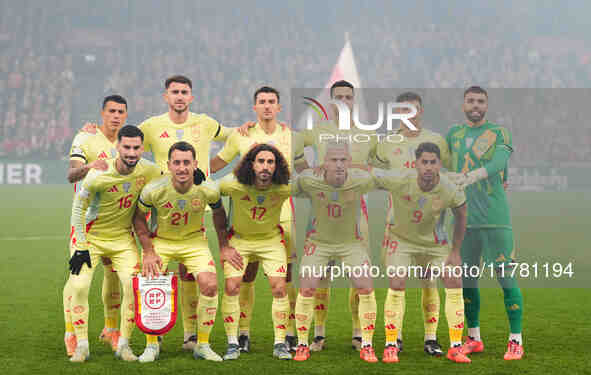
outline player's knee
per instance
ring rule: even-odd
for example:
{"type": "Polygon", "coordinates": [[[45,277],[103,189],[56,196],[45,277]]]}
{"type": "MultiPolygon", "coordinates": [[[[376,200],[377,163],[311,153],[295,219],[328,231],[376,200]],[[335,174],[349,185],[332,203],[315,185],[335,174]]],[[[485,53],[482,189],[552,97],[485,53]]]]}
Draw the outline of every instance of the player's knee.
{"type": "Polygon", "coordinates": [[[373,288],[360,288],[356,290],[359,295],[368,295],[372,293],[373,292],[373,288]]]}
{"type": "Polygon", "coordinates": [[[406,280],[404,279],[397,278],[393,278],[391,279],[390,280],[390,289],[397,290],[404,290],[405,288],[406,280]]]}
{"type": "Polygon", "coordinates": [[[240,280],[236,281],[232,280],[226,280],[225,287],[225,293],[229,296],[235,296],[239,294],[240,290],[240,284],[241,284],[240,280]]]}
{"type": "Polygon", "coordinates": [[[206,296],[211,297],[215,296],[217,293],[217,283],[215,279],[211,280],[209,279],[204,282],[200,283],[200,293],[206,296]]]}
{"type": "Polygon", "coordinates": [[[314,297],[316,289],[314,288],[300,288],[300,294],[304,297],[314,297]]]}
{"type": "Polygon", "coordinates": [[[463,283],[462,282],[462,278],[456,277],[443,277],[442,280],[443,283],[446,288],[462,288],[463,283]]]}
{"type": "Polygon", "coordinates": [[[282,298],[286,296],[287,294],[285,283],[286,282],[276,282],[278,283],[274,283],[271,287],[271,290],[273,297],[278,298],[282,298]]]}

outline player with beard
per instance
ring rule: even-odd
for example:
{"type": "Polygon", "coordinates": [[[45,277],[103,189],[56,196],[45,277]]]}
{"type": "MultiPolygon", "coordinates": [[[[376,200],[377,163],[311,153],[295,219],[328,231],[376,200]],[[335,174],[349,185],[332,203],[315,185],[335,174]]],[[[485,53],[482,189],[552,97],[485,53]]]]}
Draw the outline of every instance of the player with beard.
{"type": "Polygon", "coordinates": [[[71,314],[78,345],[70,360],[74,362],[84,362],[89,358],[88,328],[88,318],[89,314],[88,295],[95,267],[100,257],[109,257],[119,277],[123,294],[121,314],[121,335],[118,341],[116,356],[126,361],[137,360],[128,343],[135,325],[132,283],[132,276],[139,268],[139,258],[135,239],[132,233],[132,220],[140,192],[144,185],[161,174],[160,169],[154,164],[140,157],[143,151],[143,133],[137,127],[128,125],[119,130],[117,147],[118,157],[107,162],[108,166],[107,171],[91,170],[84,180],[74,199],[71,222],[76,240],[73,244],[74,252],[69,262],[71,272],[70,281],[72,294],[71,305],[71,314]]]}
{"type": "MultiPolygon", "coordinates": [[[[507,129],[486,120],[485,115],[488,108],[488,93],[479,86],[473,86],[465,90],[462,108],[467,119],[466,123],[453,126],[446,137],[452,160],[452,170],[457,173],[461,173],[456,182],[465,189],[469,207],[467,229],[461,252],[463,263],[469,267],[479,266],[482,260],[485,265],[495,266],[497,279],[502,288],[504,296],[504,303],[510,326],[510,332],[504,360],[520,360],[524,354],[522,332],[523,297],[515,279],[512,275],[511,263],[515,261],[514,240],[508,201],[503,185],[504,175],[508,161],[513,151],[511,135],[507,129]]],[[[464,276],[463,291],[466,317],[468,328],[468,339],[464,346],[464,353],[477,353],[484,351],[484,345],[480,335],[480,295],[478,287],[478,279],[464,276]]]]}

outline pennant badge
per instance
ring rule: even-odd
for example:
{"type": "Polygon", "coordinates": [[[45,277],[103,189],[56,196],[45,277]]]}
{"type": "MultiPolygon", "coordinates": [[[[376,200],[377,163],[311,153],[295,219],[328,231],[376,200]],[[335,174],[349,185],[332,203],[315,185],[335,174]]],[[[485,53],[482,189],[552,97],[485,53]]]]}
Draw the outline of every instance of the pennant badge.
{"type": "Polygon", "coordinates": [[[182,140],[184,134],[184,130],[182,129],[177,129],[176,132],[177,138],[178,140],[182,140]]]}
{"type": "Polygon", "coordinates": [[[262,204],[265,200],[266,197],[264,196],[257,196],[257,200],[258,204],[262,204]]]}
{"type": "Polygon", "coordinates": [[[130,193],[129,192],[131,185],[131,183],[127,182],[125,184],[124,182],[122,186],[126,193],[130,193]]]}
{"type": "Polygon", "coordinates": [[[186,200],[178,200],[177,203],[178,207],[182,210],[184,210],[186,204],[186,200]]]}

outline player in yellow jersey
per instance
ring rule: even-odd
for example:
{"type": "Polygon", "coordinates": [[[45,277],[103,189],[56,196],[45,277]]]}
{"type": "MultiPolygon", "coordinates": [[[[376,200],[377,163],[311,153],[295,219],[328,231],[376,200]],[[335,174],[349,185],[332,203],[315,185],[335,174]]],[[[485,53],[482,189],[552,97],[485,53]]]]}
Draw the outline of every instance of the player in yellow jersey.
{"type": "MultiPolygon", "coordinates": [[[[308,163],[304,158],[303,147],[314,147],[317,161],[324,160],[327,142],[322,139],[331,137],[338,138],[339,142],[346,142],[350,144],[351,168],[367,169],[370,161],[374,159],[378,139],[365,131],[356,128],[353,122],[353,118],[351,114],[351,130],[342,130],[338,128],[338,112],[335,106],[332,106],[334,120],[313,125],[314,129],[300,131],[295,136],[295,155],[294,166],[298,172],[308,167],[308,163]],[[367,138],[370,142],[357,142],[355,137],[367,138]]],[[[314,321],[315,327],[315,338],[309,349],[313,351],[322,351],[325,341],[325,324],[327,317],[330,298],[330,290],[327,283],[324,279],[316,292],[315,315],[314,321]]],[[[342,80],[334,83],[329,90],[331,99],[340,100],[346,104],[352,114],[355,97],[354,87],[350,82],[342,80]]],[[[362,332],[358,315],[359,300],[352,287],[349,292],[349,303],[352,316],[352,344],[354,349],[361,350],[362,332]]],[[[361,206],[362,220],[359,221],[360,231],[363,240],[369,249],[369,233],[367,203],[367,196],[363,196],[361,206]]],[[[317,169],[321,170],[322,166],[317,164],[317,169]]]]}
{"type": "MultiPolygon", "coordinates": [[[[421,97],[413,92],[404,92],[396,97],[396,102],[413,105],[417,110],[417,114],[409,120],[418,130],[410,130],[401,120],[399,129],[394,132],[401,135],[400,142],[393,144],[384,142],[378,143],[375,157],[377,162],[375,164],[383,168],[390,169],[405,170],[414,169],[416,161],[415,152],[419,145],[424,142],[431,142],[437,145],[441,153],[441,161],[444,168],[450,168],[450,156],[447,143],[441,135],[424,128],[423,123],[424,106],[421,97]]],[[[424,332],[424,350],[427,354],[437,356],[442,354],[441,347],[438,342],[436,334],[439,320],[440,301],[436,280],[425,279],[420,281],[422,286],[421,301],[423,312],[424,332]]],[[[394,222],[394,214],[392,202],[393,198],[390,194],[388,202],[388,210],[387,214],[388,222],[394,222]]],[[[397,347],[402,352],[402,329],[398,329],[397,347]]],[[[443,212],[442,219],[443,232],[447,229],[446,217],[449,213],[443,212]]],[[[401,108],[399,112],[408,113],[408,108],[401,108]]],[[[386,230],[384,239],[388,237],[388,228],[386,230]]],[[[442,232],[441,236],[447,234],[442,232]]]]}
{"type": "MultiPolygon", "coordinates": [[[[324,163],[324,176],[316,176],[309,170],[304,171],[293,184],[293,194],[305,196],[311,200],[314,226],[310,230],[304,249],[304,254],[300,267],[301,288],[297,298],[296,311],[298,342],[295,361],[303,361],[309,359],[308,334],[313,316],[315,291],[326,269],[330,259],[340,258],[344,266],[356,268],[362,271],[364,266],[369,268],[370,260],[366,246],[359,233],[358,222],[362,195],[373,189],[374,183],[369,173],[358,169],[347,169],[350,162],[349,146],[343,143],[327,145],[324,163]]],[[[363,272],[353,271],[350,277],[360,299],[358,317],[362,326],[362,348],[360,356],[365,362],[378,362],[372,344],[377,309],[376,301],[368,268],[363,272]]]]}
{"type": "MultiPolygon", "coordinates": [[[[163,172],[167,172],[168,151],[173,144],[179,141],[186,141],[195,148],[198,167],[208,176],[209,172],[209,154],[212,141],[224,141],[232,130],[221,125],[214,119],[204,114],[197,114],[190,111],[190,105],[194,99],[192,92],[192,80],[179,74],[166,79],[164,85],[165,90],[163,97],[168,107],[168,111],[163,114],[149,118],[139,125],[145,136],[144,147],[146,151],[151,151],[155,161],[160,167],[163,172]]],[[[191,274],[186,272],[186,268],[180,263],[179,268],[181,277],[180,290],[184,332],[184,338],[183,349],[192,351],[198,340],[196,333],[198,316],[194,313],[198,299],[198,289],[194,278],[191,274]]],[[[89,131],[94,131],[92,126],[84,126],[89,131]]]]}
{"type": "Polygon", "coordinates": [[[85,362],[89,356],[88,331],[88,320],[89,314],[88,295],[93,274],[100,256],[110,257],[119,276],[123,296],[121,314],[121,335],[118,341],[116,356],[126,361],[138,360],[129,347],[129,339],[135,324],[133,303],[132,276],[139,268],[139,259],[136,244],[132,232],[132,220],[139,194],[144,185],[161,174],[160,169],[154,164],[141,158],[143,134],[137,127],[126,125],[119,130],[117,147],[118,157],[107,162],[108,166],[106,171],[91,170],[86,177],[76,195],[72,209],[72,224],[76,241],[73,245],[74,252],[70,260],[70,287],[72,292],[71,307],[71,314],[77,340],[77,347],[70,361],[75,362],[85,362]]]}
{"type": "MultiPolygon", "coordinates": [[[[195,312],[198,316],[198,334],[199,344],[194,347],[194,358],[216,361],[222,361],[221,357],[212,350],[209,344],[209,336],[215,320],[218,305],[216,267],[210,251],[202,222],[206,205],[211,206],[221,248],[227,246],[226,218],[217,185],[210,180],[202,181],[198,176],[194,184],[194,173],[196,169],[195,148],[186,142],[182,141],[172,145],[169,151],[168,174],[161,178],[153,181],[142,190],[134,222],[134,226],[143,248],[143,272],[146,277],[157,275],[165,269],[171,260],[182,262],[196,279],[200,289],[198,308],[195,312]],[[149,234],[145,213],[152,212],[150,219],[155,225],[149,234]]],[[[147,339],[148,343],[144,352],[139,358],[139,362],[152,362],[159,356],[159,347],[157,337],[148,335],[147,339]]]]}
{"type": "Polygon", "coordinates": [[[249,150],[243,157],[232,175],[224,177],[220,182],[220,193],[230,197],[230,221],[231,225],[229,246],[221,250],[220,257],[223,263],[225,283],[225,291],[222,301],[222,314],[229,345],[223,360],[238,359],[240,352],[238,342],[238,322],[240,313],[239,296],[242,280],[247,264],[252,261],[260,261],[269,281],[273,297],[272,310],[272,318],[275,336],[273,356],[282,359],[292,359],[285,342],[285,335],[289,317],[289,302],[286,289],[287,258],[282,236],[283,230],[280,224],[280,215],[284,202],[290,197],[289,168],[286,160],[277,148],[268,144],[258,144],[249,150]]]}
{"type": "MultiPolygon", "coordinates": [[[[280,94],[275,88],[264,86],[254,92],[254,103],[253,108],[257,115],[258,122],[252,127],[247,128],[248,135],[242,136],[236,132],[229,136],[223,148],[211,162],[211,172],[214,173],[223,168],[238,156],[244,155],[256,144],[267,143],[275,146],[287,161],[292,160],[291,151],[292,132],[288,127],[282,126],[277,122],[277,115],[281,111],[280,94]]],[[[292,259],[296,256],[292,237],[294,232],[293,202],[290,198],[282,207],[280,224],[284,230],[284,238],[286,246],[288,263],[287,268],[287,288],[290,301],[290,320],[287,331],[286,340],[289,349],[295,349],[296,343],[294,327],[294,313],[296,292],[291,282],[292,259]]],[[[241,307],[238,339],[241,352],[250,352],[250,324],[254,307],[255,291],[255,280],[258,270],[258,261],[247,266],[240,290],[240,307],[241,307]]]]}
{"type": "Polygon", "coordinates": [[[398,362],[397,330],[402,328],[405,305],[405,289],[411,265],[420,266],[421,273],[409,275],[415,277],[441,277],[446,290],[445,310],[449,328],[450,346],[446,357],[453,361],[466,363],[471,361],[462,351],[461,340],[464,324],[460,250],[466,228],[466,197],[462,190],[445,175],[440,175],[441,162],[439,147],[433,143],[426,142],[419,145],[415,152],[416,161],[415,169],[401,170],[374,170],[377,186],[392,193],[395,221],[387,224],[387,235],[383,243],[384,262],[386,266],[390,285],[384,307],[386,339],[383,362],[389,363],[398,362]],[[450,252],[447,236],[443,236],[441,224],[442,214],[446,208],[452,209],[455,219],[453,242],[450,252]]]}
{"type": "MultiPolygon", "coordinates": [[[[70,151],[70,160],[67,178],[70,183],[74,183],[74,192],[76,192],[76,184],[84,178],[91,169],[106,170],[108,166],[105,160],[116,157],[116,143],[117,133],[127,118],[127,101],[119,95],[111,95],[104,98],[101,113],[102,123],[95,135],[82,132],[77,134],[74,139],[70,151]]],[[[101,334],[100,339],[111,344],[112,348],[116,350],[117,341],[120,334],[118,329],[117,320],[120,304],[119,280],[116,273],[112,268],[110,258],[101,258],[105,267],[102,290],[102,298],[104,309],[105,326],[101,334]]],[[[76,338],[71,318],[70,300],[72,296],[69,281],[64,288],[63,297],[66,331],[64,339],[68,356],[74,353],[76,346],[76,338]]],[[[73,227],[70,233],[70,253],[72,253],[73,232],[73,227]]]]}

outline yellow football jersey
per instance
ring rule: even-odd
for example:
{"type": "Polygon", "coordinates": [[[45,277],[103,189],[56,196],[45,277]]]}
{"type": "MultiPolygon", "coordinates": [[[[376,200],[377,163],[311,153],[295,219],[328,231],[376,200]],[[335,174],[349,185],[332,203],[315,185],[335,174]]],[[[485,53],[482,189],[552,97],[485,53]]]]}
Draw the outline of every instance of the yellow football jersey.
{"type": "Polygon", "coordinates": [[[279,225],[280,221],[280,215],[283,203],[290,195],[290,185],[273,185],[265,190],[260,190],[253,186],[239,183],[234,175],[228,175],[221,179],[219,184],[220,194],[230,197],[229,220],[234,233],[237,237],[252,240],[265,240],[281,234],[282,230],[279,225]]]}
{"type": "Polygon", "coordinates": [[[375,185],[372,176],[367,172],[357,169],[349,169],[347,179],[342,187],[334,187],[326,183],[323,176],[316,176],[309,169],[302,172],[293,183],[293,194],[311,199],[312,215],[311,223],[307,231],[307,238],[319,243],[332,244],[345,244],[355,242],[361,242],[362,238],[359,227],[361,216],[361,196],[373,189],[375,185]]]}
{"type": "Polygon", "coordinates": [[[375,154],[377,142],[377,138],[373,132],[361,130],[353,126],[350,130],[340,130],[335,122],[321,122],[314,125],[314,129],[307,129],[296,133],[294,144],[296,145],[295,154],[295,163],[303,161],[303,157],[304,147],[310,146],[314,147],[316,156],[316,165],[323,164],[326,151],[326,144],[332,142],[346,143],[350,145],[350,151],[353,164],[367,164],[375,154]]]}
{"type": "Polygon", "coordinates": [[[199,185],[193,185],[190,190],[183,194],[176,191],[172,184],[171,176],[167,175],[149,183],[141,192],[138,207],[145,212],[152,212],[150,219],[153,233],[156,237],[176,241],[182,241],[197,238],[204,238],[203,216],[207,205],[213,205],[221,199],[218,187],[213,181],[207,180],[199,185]]]}
{"type": "Polygon", "coordinates": [[[258,123],[248,131],[248,136],[241,136],[239,133],[235,132],[229,136],[224,145],[223,149],[219,152],[218,156],[228,164],[238,155],[243,156],[255,145],[261,143],[266,143],[275,146],[281,153],[291,167],[291,141],[292,133],[290,129],[286,127],[284,129],[278,124],[275,130],[272,134],[267,134],[258,123]]]}
{"type": "Polygon", "coordinates": [[[163,171],[167,171],[168,151],[173,144],[179,141],[185,141],[191,144],[195,149],[199,168],[207,175],[209,175],[209,160],[210,146],[212,141],[223,141],[230,135],[232,129],[224,127],[212,118],[204,114],[197,114],[190,112],[186,122],[182,124],[175,124],[170,118],[168,113],[152,117],[144,121],[139,127],[144,134],[144,145],[145,151],[153,153],[155,161],[163,171]]]}
{"type": "Polygon", "coordinates": [[[388,169],[414,169],[416,160],[415,151],[421,143],[428,142],[434,143],[439,147],[442,164],[444,167],[449,169],[451,160],[447,143],[443,137],[439,134],[426,129],[421,129],[419,135],[412,137],[404,137],[401,142],[392,143],[383,141],[379,143],[376,148],[376,153],[375,157],[380,167],[388,169]]]}
{"type": "Polygon", "coordinates": [[[138,198],[143,187],[153,179],[161,175],[160,167],[147,160],[141,158],[131,174],[125,175],[120,175],[115,166],[116,159],[107,160],[109,167],[107,171],[91,170],[83,181],[81,187],[75,196],[73,205],[71,222],[74,227],[76,241],[74,245],[77,250],[88,249],[87,241],[92,239],[111,240],[131,233],[132,220],[138,198]],[[88,228],[88,236],[84,230],[88,228]]]}
{"type": "Polygon", "coordinates": [[[388,227],[391,233],[414,244],[424,247],[431,248],[447,246],[449,241],[445,226],[443,213],[445,209],[459,207],[467,202],[464,192],[444,175],[440,175],[440,181],[431,191],[425,192],[420,189],[417,179],[417,171],[413,169],[409,170],[390,170],[374,169],[373,174],[378,188],[389,191],[393,198],[393,209],[396,214],[394,219],[389,219],[388,227]]]}
{"type": "MultiPolygon", "coordinates": [[[[70,149],[69,156],[71,161],[80,161],[87,165],[99,159],[111,159],[117,157],[116,140],[112,142],[106,137],[99,127],[95,134],[84,132],[79,132],[74,138],[70,149]]],[[[77,183],[74,183],[74,192],[76,191],[77,183]]]]}

